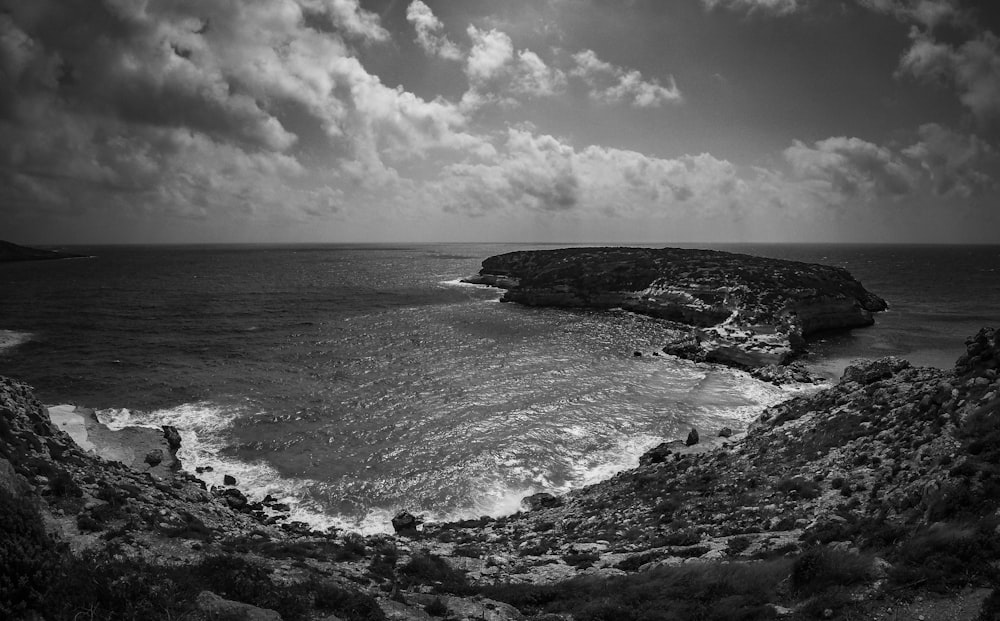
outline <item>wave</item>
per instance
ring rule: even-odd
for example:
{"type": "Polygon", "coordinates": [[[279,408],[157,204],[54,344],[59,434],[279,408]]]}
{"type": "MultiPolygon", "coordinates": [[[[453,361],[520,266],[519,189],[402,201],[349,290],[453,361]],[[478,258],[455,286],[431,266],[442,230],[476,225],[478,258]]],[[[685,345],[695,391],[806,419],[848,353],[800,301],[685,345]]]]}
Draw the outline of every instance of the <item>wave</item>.
{"type": "Polygon", "coordinates": [[[289,519],[303,522],[320,531],[332,527],[343,528],[351,525],[352,521],[325,514],[320,507],[320,503],[313,499],[314,490],[319,487],[318,482],[310,479],[295,479],[282,476],[275,468],[263,462],[250,463],[225,456],[224,451],[229,445],[226,432],[241,413],[237,409],[220,407],[209,402],[183,404],[177,407],[146,412],[126,408],[98,410],[96,414],[101,423],[114,430],[132,426],[158,428],[166,424],[176,427],[183,441],[177,455],[186,471],[194,473],[199,469],[204,470],[196,475],[210,487],[224,485],[223,478],[227,474],[236,478],[238,488],[252,499],[260,499],[268,495],[290,506],[289,519]]]}
{"type": "Polygon", "coordinates": [[[19,332],[11,330],[0,329],[0,353],[8,349],[12,349],[30,340],[34,336],[30,333],[24,332],[19,332]]]}

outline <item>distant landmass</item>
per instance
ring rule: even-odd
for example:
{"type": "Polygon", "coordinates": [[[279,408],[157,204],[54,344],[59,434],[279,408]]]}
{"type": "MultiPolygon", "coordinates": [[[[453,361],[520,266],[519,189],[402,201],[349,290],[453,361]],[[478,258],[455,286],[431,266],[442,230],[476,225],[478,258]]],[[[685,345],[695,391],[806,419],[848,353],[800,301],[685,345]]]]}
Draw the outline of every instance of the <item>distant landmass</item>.
{"type": "Polygon", "coordinates": [[[84,255],[80,255],[56,251],[46,250],[22,246],[6,241],[0,240],[0,262],[28,261],[39,260],[48,260],[74,258],[84,258],[84,255]]]}
{"type": "Polygon", "coordinates": [[[538,306],[604,309],[619,308],[668,320],[691,328],[682,338],[664,348],[665,352],[698,361],[716,362],[750,368],[784,364],[805,349],[805,337],[824,330],[849,329],[873,324],[872,314],[887,309],[886,301],[868,291],[843,268],[716,251],[673,248],[569,248],[552,250],[514,252],[487,258],[479,274],[464,281],[506,289],[502,301],[538,306]]]}

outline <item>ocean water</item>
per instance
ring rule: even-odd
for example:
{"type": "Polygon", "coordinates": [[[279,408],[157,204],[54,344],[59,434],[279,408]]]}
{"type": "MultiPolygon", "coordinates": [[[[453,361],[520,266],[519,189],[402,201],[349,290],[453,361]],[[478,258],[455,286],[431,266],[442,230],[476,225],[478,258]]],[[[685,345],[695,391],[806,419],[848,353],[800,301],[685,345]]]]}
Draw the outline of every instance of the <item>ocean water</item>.
{"type": "MultiPolygon", "coordinates": [[[[391,514],[404,508],[436,520],[515,512],[521,497],[540,491],[564,491],[606,478],[636,463],[641,452],[666,439],[683,438],[691,425],[712,436],[722,426],[741,428],[766,406],[787,398],[789,392],[754,380],[738,371],[650,355],[672,334],[662,322],[631,314],[528,308],[498,303],[499,290],[460,284],[457,279],[476,272],[485,256],[543,245],[447,244],[443,245],[148,247],[74,248],[95,258],[0,265],[0,373],[29,382],[46,404],[71,403],[96,409],[107,424],[176,425],[184,438],[180,457],[188,468],[212,466],[204,478],[212,485],[231,473],[250,495],[270,493],[291,503],[295,520],[368,532],[388,531],[391,514]]],[[[834,378],[852,358],[896,354],[921,364],[949,367],[963,350],[963,340],[983,325],[1000,325],[1000,247],[772,246],[714,246],[720,249],[844,266],[891,305],[872,328],[818,337],[805,361],[815,370],[834,378]]]]}

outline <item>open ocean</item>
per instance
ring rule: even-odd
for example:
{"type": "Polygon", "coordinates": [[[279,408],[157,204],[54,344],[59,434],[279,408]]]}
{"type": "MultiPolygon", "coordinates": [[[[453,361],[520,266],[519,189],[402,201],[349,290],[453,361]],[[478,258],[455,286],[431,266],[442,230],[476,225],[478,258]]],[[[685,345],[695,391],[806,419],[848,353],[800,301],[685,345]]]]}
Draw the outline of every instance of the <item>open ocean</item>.
{"type": "MultiPolygon", "coordinates": [[[[0,264],[0,374],[27,381],[46,405],[69,403],[92,408],[109,424],[175,425],[182,431],[184,467],[213,466],[205,481],[220,485],[223,473],[236,476],[243,491],[256,496],[270,493],[293,504],[293,519],[369,532],[389,530],[390,515],[403,508],[436,520],[515,512],[521,497],[538,491],[564,491],[600,480],[637,463],[640,453],[666,439],[684,438],[691,425],[710,436],[723,426],[742,428],[766,406],[787,398],[789,393],[732,370],[662,357],[632,357],[635,349],[649,353],[661,347],[668,332],[655,320],[620,312],[579,312],[498,304],[499,290],[458,284],[457,279],[477,272],[484,257],[503,252],[554,246],[502,244],[442,244],[438,245],[89,247],[68,248],[96,258],[0,264]]],[[[984,325],[1000,325],[1000,246],[713,245],[704,247],[843,266],[891,305],[873,327],[817,338],[805,362],[832,379],[852,358],[901,355],[916,364],[949,367],[964,350],[963,340],[984,325]]]]}

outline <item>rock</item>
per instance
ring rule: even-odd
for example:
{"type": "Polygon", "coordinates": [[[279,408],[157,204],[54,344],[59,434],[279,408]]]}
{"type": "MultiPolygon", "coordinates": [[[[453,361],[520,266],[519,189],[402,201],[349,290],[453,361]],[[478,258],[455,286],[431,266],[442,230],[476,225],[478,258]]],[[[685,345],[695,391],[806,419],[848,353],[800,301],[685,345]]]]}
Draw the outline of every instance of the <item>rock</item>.
{"type": "Polygon", "coordinates": [[[245,508],[248,506],[249,502],[245,495],[237,489],[233,488],[229,488],[222,490],[221,495],[230,507],[236,510],[240,510],[245,508]]]}
{"type": "Polygon", "coordinates": [[[719,437],[730,438],[733,434],[733,430],[728,427],[724,427],[719,430],[718,435],[719,437]]]}
{"type": "Polygon", "coordinates": [[[633,354],[634,357],[642,357],[643,355],[641,351],[634,351],[633,354]]]}
{"type": "Polygon", "coordinates": [[[889,356],[873,360],[859,360],[855,361],[845,369],[840,382],[855,382],[865,385],[879,380],[888,378],[902,370],[911,367],[909,361],[893,356],[889,356]]]}
{"type": "Polygon", "coordinates": [[[686,440],[685,444],[688,446],[693,446],[699,442],[699,434],[695,428],[691,428],[686,440]]]}
{"type": "Polygon", "coordinates": [[[687,447],[684,443],[678,440],[662,443],[644,453],[639,460],[640,465],[648,465],[665,462],[668,456],[674,453],[678,450],[687,447]]]}
{"type": "Polygon", "coordinates": [[[273,610],[260,608],[249,604],[226,599],[209,591],[201,591],[196,599],[196,605],[199,611],[203,612],[211,619],[239,621],[282,621],[280,614],[273,610]]]}
{"type": "Polygon", "coordinates": [[[813,375],[800,363],[794,362],[786,365],[770,365],[754,368],[749,371],[752,376],[756,378],[779,386],[788,384],[811,383],[821,383],[823,379],[813,375]]]}
{"type": "Polygon", "coordinates": [[[562,499],[552,494],[543,492],[524,497],[521,501],[521,506],[525,507],[530,511],[546,508],[557,507],[562,505],[562,499]]]}
{"type": "Polygon", "coordinates": [[[205,472],[211,472],[214,470],[213,467],[209,466],[199,466],[195,468],[195,470],[197,474],[201,474],[205,472]]]}
{"type": "Polygon", "coordinates": [[[434,617],[424,611],[422,607],[412,607],[397,601],[386,598],[379,598],[377,601],[386,621],[434,621],[434,617]]]}
{"type": "Polygon", "coordinates": [[[417,526],[422,523],[422,519],[415,516],[404,510],[396,514],[391,521],[394,530],[397,534],[410,535],[417,533],[417,526]]]}
{"type": "Polygon", "coordinates": [[[232,475],[226,474],[223,478],[224,485],[233,486],[237,484],[237,480],[232,475]]]}
{"type": "Polygon", "coordinates": [[[164,435],[170,449],[176,452],[181,447],[181,437],[176,427],[168,425],[163,425],[162,427],[164,435]]]}
{"type": "Polygon", "coordinates": [[[983,328],[975,335],[966,340],[966,353],[956,361],[956,373],[961,376],[968,376],[972,374],[979,374],[986,375],[990,371],[994,371],[1000,367],[1000,330],[993,328],[983,328]]]}
{"type": "Polygon", "coordinates": [[[163,460],[164,454],[162,449],[157,448],[150,451],[145,455],[144,461],[152,467],[159,465],[163,460]]]}

